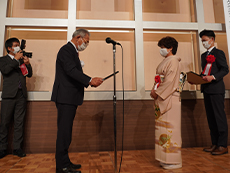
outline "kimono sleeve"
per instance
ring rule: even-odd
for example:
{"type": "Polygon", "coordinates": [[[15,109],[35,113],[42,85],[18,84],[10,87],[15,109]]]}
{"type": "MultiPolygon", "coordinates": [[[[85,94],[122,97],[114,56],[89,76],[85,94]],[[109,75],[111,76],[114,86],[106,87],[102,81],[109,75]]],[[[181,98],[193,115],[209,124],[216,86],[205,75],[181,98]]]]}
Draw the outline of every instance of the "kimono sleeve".
{"type": "Polygon", "coordinates": [[[164,80],[159,86],[156,91],[156,94],[164,100],[174,92],[175,92],[178,86],[179,82],[179,72],[178,74],[179,68],[179,61],[177,59],[173,58],[165,65],[164,72],[164,80]]]}

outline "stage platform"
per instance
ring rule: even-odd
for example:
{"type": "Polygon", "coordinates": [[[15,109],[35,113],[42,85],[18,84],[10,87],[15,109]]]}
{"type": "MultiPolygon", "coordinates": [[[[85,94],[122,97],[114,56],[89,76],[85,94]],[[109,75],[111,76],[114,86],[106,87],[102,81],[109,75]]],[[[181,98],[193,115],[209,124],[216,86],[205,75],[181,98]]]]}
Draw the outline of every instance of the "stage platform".
{"type": "MultiPolygon", "coordinates": [[[[158,162],[154,159],[154,150],[140,150],[124,151],[122,167],[121,168],[121,173],[165,173],[163,172],[171,173],[175,172],[176,173],[225,173],[230,172],[230,154],[227,154],[219,156],[214,156],[208,153],[202,151],[203,148],[182,148],[183,167],[181,169],[171,170],[165,170],[160,167],[158,162]]],[[[27,157],[21,158],[17,157],[10,154],[0,160],[0,173],[55,173],[55,154],[53,153],[49,154],[27,154],[27,157]]],[[[70,153],[70,158],[73,163],[79,163],[82,165],[81,172],[84,173],[114,173],[113,162],[113,152],[81,152],[79,153],[70,153]]],[[[119,159],[121,152],[118,152],[119,159]]]]}

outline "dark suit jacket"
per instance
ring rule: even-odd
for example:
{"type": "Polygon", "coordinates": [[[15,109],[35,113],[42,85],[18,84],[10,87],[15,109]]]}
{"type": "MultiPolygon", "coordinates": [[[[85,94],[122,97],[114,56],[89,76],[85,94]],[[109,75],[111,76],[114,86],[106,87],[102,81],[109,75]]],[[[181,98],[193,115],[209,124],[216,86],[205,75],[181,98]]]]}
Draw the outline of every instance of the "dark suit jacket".
{"type": "Polygon", "coordinates": [[[11,59],[11,57],[7,55],[6,56],[0,57],[0,70],[3,76],[3,81],[2,98],[13,98],[16,96],[18,89],[19,85],[19,81],[20,79],[23,95],[26,99],[27,97],[27,92],[26,81],[26,77],[31,77],[32,75],[32,68],[30,64],[28,65],[26,65],[28,71],[28,75],[27,76],[23,76],[23,75],[20,68],[19,67],[19,62],[15,59],[11,59]]]}
{"type": "Polygon", "coordinates": [[[79,59],[78,54],[72,43],[69,42],[61,48],[58,53],[56,61],[56,71],[51,100],[57,103],[69,104],[74,105],[80,105],[83,103],[84,91],[84,87],[88,87],[91,78],[83,73],[82,67],[79,59]]]}
{"type": "MultiPolygon", "coordinates": [[[[204,92],[208,94],[224,94],[225,92],[225,86],[223,81],[223,77],[228,74],[229,70],[224,52],[223,51],[216,48],[213,48],[211,52],[208,54],[214,55],[216,58],[215,62],[213,62],[210,75],[215,75],[213,76],[217,79],[215,81],[214,79],[211,83],[203,84],[201,86],[201,92],[204,92]]],[[[201,59],[202,71],[205,67],[207,62],[206,59],[206,53],[203,53],[201,56],[201,59]]]]}

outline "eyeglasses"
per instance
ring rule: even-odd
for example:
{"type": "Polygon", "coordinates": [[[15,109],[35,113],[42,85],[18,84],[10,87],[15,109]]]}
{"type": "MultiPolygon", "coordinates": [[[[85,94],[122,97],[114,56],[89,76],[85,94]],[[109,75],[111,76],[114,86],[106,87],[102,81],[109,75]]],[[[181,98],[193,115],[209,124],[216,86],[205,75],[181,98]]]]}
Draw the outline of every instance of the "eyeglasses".
{"type": "Polygon", "coordinates": [[[82,37],[83,40],[86,45],[90,44],[89,43],[89,41],[86,41],[85,38],[82,37]]]}

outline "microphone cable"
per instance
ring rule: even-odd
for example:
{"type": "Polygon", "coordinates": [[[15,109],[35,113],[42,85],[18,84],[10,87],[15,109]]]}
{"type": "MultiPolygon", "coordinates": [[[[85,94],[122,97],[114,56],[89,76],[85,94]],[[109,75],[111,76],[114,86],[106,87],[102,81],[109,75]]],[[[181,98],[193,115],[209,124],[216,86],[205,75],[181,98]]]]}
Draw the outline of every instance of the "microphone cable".
{"type": "Polygon", "coordinates": [[[124,110],[125,106],[124,101],[124,62],[123,53],[123,49],[122,45],[120,45],[122,50],[122,87],[123,101],[123,110],[122,115],[123,113],[122,128],[122,145],[121,152],[122,150],[121,157],[119,171],[118,173],[120,173],[121,167],[123,156],[123,151],[124,137],[124,110]]]}

